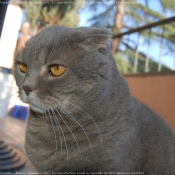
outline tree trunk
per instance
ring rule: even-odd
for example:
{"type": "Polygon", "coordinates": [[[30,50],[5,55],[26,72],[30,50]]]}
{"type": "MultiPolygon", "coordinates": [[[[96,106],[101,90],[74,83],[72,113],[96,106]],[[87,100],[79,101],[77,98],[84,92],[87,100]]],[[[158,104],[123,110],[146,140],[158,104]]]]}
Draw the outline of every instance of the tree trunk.
{"type": "MultiPolygon", "coordinates": [[[[114,23],[113,32],[114,34],[119,33],[120,33],[123,26],[124,8],[125,6],[124,2],[125,4],[125,0],[117,0],[116,2],[117,10],[115,15],[115,19],[114,23]]],[[[111,49],[113,53],[117,53],[118,48],[120,39],[118,38],[114,39],[112,42],[111,49]]]]}

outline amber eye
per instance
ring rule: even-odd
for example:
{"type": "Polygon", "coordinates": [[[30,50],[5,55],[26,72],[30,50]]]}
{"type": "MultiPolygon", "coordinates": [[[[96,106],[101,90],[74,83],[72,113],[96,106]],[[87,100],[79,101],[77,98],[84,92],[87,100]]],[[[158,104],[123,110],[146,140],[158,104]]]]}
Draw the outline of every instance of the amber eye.
{"type": "Polygon", "coordinates": [[[53,65],[55,66],[51,66],[50,69],[50,73],[55,76],[60,76],[65,73],[66,69],[67,68],[61,65],[53,65]]]}
{"type": "Polygon", "coordinates": [[[19,67],[21,72],[26,73],[27,71],[27,67],[22,63],[20,63],[19,67]]]}

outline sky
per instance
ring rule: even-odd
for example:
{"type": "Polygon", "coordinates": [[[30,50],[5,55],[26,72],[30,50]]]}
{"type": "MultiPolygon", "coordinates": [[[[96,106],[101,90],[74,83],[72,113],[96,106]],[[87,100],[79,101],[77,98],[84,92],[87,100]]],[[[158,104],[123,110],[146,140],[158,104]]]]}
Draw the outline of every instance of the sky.
{"type": "MultiPolygon", "coordinates": [[[[172,69],[174,69],[175,67],[175,53],[170,55],[165,54],[166,51],[164,50],[161,51],[162,57],[161,55],[162,63],[164,64],[172,69]]],[[[159,61],[160,49],[160,43],[156,42],[155,43],[152,39],[150,45],[150,49],[149,53],[150,57],[154,59],[154,60],[158,62],[159,61]]],[[[91,11],[91,12],[86,9],[82,11],[81,10],[80,17],[80,21],[79,26],[89,26],[92,24],[87,20],[90,19],[92,17],[94,12],[91,11]]],[[[159,1],[160,0],[150,0],[148,6],[149,4],[149,8],[158,12],[162,11],[159,1]]],[[[147,53],[148,49],[148,46],[144,44],[140,44],[139,47],[139,51],[147,53]]],[[[171,11],[167,11],[163,13],[165,13],[167,18],[170,17],[175,16],[175,13],[169,12],[171,11]]],[[[144,4],[145,1],[143,0],[137,0],[141,3],[144,4]]],[[[137,40],[138,35],[135,35],[135,40],[137,40]]],[[[98,9],[99,11],[101,10],[99,9],[98,9]]],[[[141,43],[143,43],[142,40],[141,43]]],[[[96,11],[95,13],[97,14],[96,11]]]]}

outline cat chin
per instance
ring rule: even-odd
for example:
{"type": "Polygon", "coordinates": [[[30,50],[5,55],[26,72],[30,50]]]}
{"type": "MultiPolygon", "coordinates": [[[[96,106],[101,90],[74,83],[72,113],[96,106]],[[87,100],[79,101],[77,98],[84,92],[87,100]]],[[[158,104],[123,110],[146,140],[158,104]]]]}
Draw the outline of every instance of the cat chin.
{"type": "Polygon", "coordinates": [[[45,110],[41,108],[37,107],[33,105],[30,105],[30,109],[35,112],[43,114],[44,112],[45,114],[45,110]]]}

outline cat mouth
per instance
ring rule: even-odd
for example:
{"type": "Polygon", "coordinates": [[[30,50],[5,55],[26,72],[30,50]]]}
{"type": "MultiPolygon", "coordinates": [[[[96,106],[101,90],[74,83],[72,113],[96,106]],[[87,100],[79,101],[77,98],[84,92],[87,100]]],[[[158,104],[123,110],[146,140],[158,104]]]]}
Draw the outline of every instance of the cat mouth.
{"type": "Polygon", "coordinates": [[[29,98],[29,102],[28,103],[30,108],[34,111],[39,113],[43,113],[41,114],[45,113],[50,110],[54,108],[53,107],[52,108],[50,104],[43,104],[39,102],[38,101],[33,99],[34,98],[29,98]]]}
{"type": "Polygon", "coordinates": [[[36,112],[43,113],[45,113],[47,109],[47,107],[46,106],[41,104],[32,98],[29,98],[29,105],[32,110],[36,112]]]}
{"type": "Polygon", "coordinates": [[[40,113],[45,113],[45,111],[42,107],[31,104],[29,104],[30,108],[34,111],[40,113]]]}

